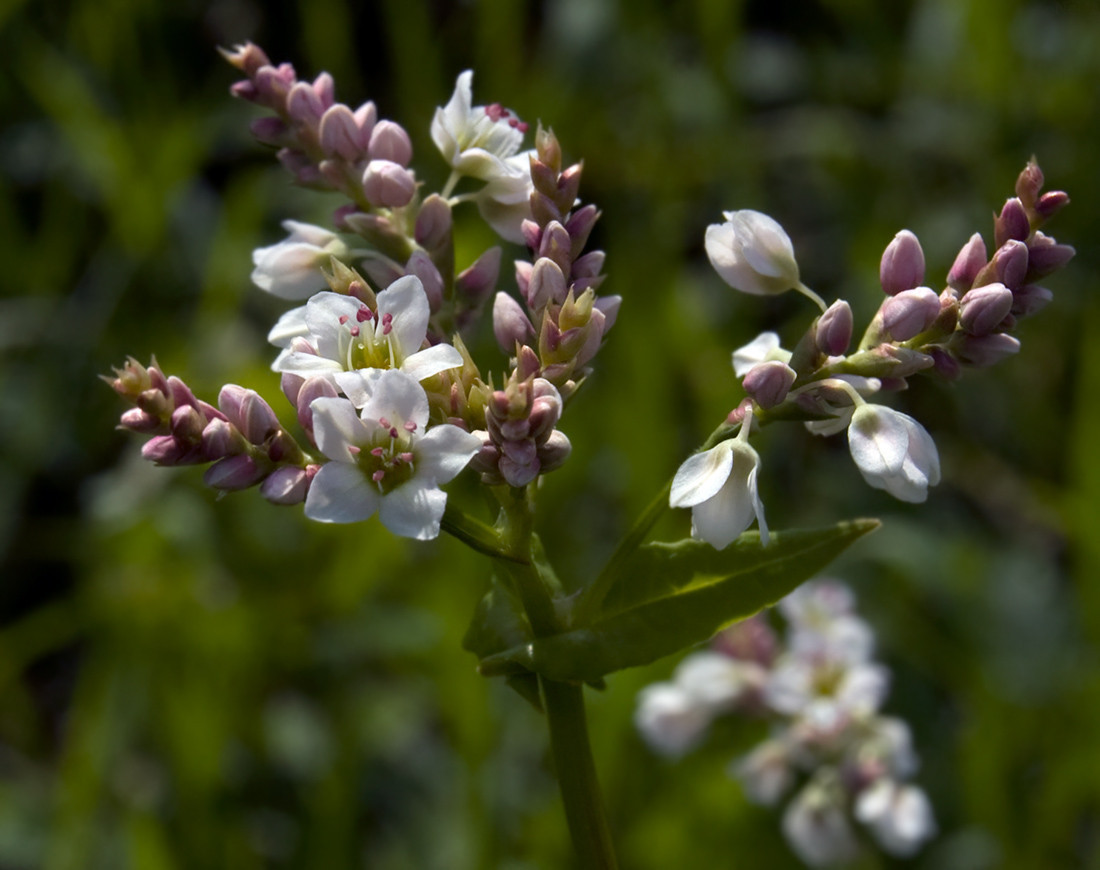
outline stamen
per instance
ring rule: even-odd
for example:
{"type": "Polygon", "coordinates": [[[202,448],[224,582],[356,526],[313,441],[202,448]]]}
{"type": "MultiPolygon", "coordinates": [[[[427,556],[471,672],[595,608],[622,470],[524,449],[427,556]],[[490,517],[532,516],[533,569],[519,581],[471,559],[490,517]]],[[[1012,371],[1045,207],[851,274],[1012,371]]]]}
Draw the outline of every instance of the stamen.
{"type": "Polygon", "coordinates": [[[500,103],[494,103],[485,107],[485,112],[492,122],[497,122],[506,114],[506,112],[500,103]]]}
{"type": "Polygon", "coordinates": [[[380,417],[378,420],[379,425],[384,428],[390,428],[392,425],[388,419],[384,417],[380,417]]]}
{"type": "Polygon", "coordinates": [[[404,452],[400,454],[399,453],[397,458],[401,461],[411,465],[415,455],[411,452],[404,452]]]}
{"type": "Polygon", "coordinates": [[[403,428],[407,431],[411,433],[417,430],[417,424],[413,421],[405,421],[403,428]]]}
{"type": "Polygon", "coordinates": [[[389,434],[391,439],[397,439],[399,434],[396,427],[391,427],[389,434]]]}
{"type": "Polygon", "coordinates": [[[348,315],[339,315],[338,322],[342,325],[346,325],[349,319],[348,315]]]}
{"type": "Polygon", "coordinates": [[[384,448],[380,447],[375,447],[370,451],[371,455],[380,458],[385,454],[384,448]]]}
{"type": "Polygon", "coordinates": [[[373,317],[373,313],[367,306],[362,305],[356,314],[356,318],[359,323],[370,321],[373,317]]]}
{"type": "Polygon", "coordinates": [[[361,451],[361,447],[354,445],[348,445],[348,451],[354,456],[359,455],[361,451]]]}
{"type": "Polygon", "coordinates": [[[385,475],[385,470],[379,469],[372,474],[372,480],[377,483],[380,483],[383,479],[385,475]]]}
{"type": "Polygon", "coordinates": [[[383,335],[388,335],[392,330],[392,325],[393,317],[392,313],[386,313],[381,320],[383,335]]]}
{"type": "Polygon", "coordinates": [[[349,330],[352,337],[358,337],[360,334],[360,329],[358,325],[352,326],[349,330]]]}

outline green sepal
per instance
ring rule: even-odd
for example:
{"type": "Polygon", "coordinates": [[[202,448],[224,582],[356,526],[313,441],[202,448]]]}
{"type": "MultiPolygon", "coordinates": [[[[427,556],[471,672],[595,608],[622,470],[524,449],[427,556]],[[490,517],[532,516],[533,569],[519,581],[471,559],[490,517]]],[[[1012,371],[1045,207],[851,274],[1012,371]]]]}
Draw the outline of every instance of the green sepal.
{"type": "Polygon", "coordinates": [[[853,542],[879,525],[877,520],[856,520],[825,528],[774,533],[768,547],[762,546],[757,532],[747,532],[728,548],[719,552],[706,543],[691,540],[643,545],[627,558],[625,566],[589,624],[539,639],[524,638],[514,645],[483,657],[479,671],[485,675],[509,675],[528,669],[553,680],[590,683],[623,668],[642,665],[703,642],[723,628],[779,601],[804,581],[812,577],[853,542]]]}

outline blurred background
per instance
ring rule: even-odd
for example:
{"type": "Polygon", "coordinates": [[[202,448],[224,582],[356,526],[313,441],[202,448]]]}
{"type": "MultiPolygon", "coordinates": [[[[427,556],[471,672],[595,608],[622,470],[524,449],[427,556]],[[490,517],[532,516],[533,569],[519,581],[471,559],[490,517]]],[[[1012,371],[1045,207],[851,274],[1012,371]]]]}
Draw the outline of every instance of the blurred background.
{"type": "MultiPolygon", "coordinates": [[[[131,354],[181,376],[208,399],[227,381],[258,389],[288,420],[264,335],[283,306],[249,285],[251,249],[280,240],[285,217],[324,222],[338,202],[295,188],[247,129],[257,110],[227,96],[236,74],[214,50],[251,38],[306,79],[330,70],[342,102],[370,100],[412,134],[416,172],[435,190],[447,176],[427,133],[432,112],[449,98],[457,72],[473,67],[475,103],[500,102],[555,129],[568,159],[585,161],[581,197],[604,211],[593,241],[608,252],[606,291],[624,296],[618,325],[562,424],[576,448],[567,466],[544,481],[540,531],[570,577],[590,577],[654,492],[740,397],[728,353],[768,328],[792,345],[814,312],[803,298],[754,299],[731,292],[706,265],[702,232],[724,209],[755,208],[777,217],[793,237],[805,280],[827,299],[850,299],[861,328],[879,303],[878,258],[901,227],[919,234],[935,287],[972,231],[985,234],[1029,155],[1074,202],[1050,226],[1079,255],[1051,280],[1056,302],[1020,327],[1021,355],[950,385],[919,378],[892,403],[923,421],[940,447],[945,479],[924,506],[906,506],[863,484],[841,438],[813,439],[793,425],[762,434],[763,496],[773,528],[882,516],[885,528],[856,546],[831,573],[852,583],[896,679],[885,711],[910,721],[941,835],[909,862],[869,856],[863,866],[943,869],[1100,867],[1100,465],[1093,452],[1100,426],[1100,304],[1091,288],[1100,263],[1087,228],[1100,226],[1099,7],[1091,0],[786,0],[575,0],[458,2],[9,0],[0,4],[0,616],[0,868],[554,868],[571,864],[540,716],[502,685],[481,679],[459,641],[487,579],[485,563],[448,538],[425,544],[395,539],[376,524],[327,528],[245,492],[217,499],[196,470],[159,470],[139,460],[140,439],[113,429],[123,405],[97,377],[131,354]]],[[[670,673],[674,659],[613,676],[605,693],[589,693],[592,734],[624,868],[801,866],[782,840],[776,813],[749,804],[725,767],[764,735],[762,724],[724,728],[680,763],[653,757],[630,722],[638,689],[670,673]]],[[[487,241],[472,212],[460,226],[459,267],[469,264],[487,241]]],[[[687,534],[686,511],[660,527],[666,537],[687,534]]],[[[479,358],[504,367],[485,328],[479,358]]]]}

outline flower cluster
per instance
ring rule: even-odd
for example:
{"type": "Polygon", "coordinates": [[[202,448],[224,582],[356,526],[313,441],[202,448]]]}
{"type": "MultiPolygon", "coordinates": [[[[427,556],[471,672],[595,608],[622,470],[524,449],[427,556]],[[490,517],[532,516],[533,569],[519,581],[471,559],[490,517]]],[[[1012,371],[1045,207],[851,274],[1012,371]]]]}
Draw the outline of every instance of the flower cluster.
{"type": "Polygon", "coordinates": [[[909,229],[898,232],[882,254],[879,277],[885,297],[854,351],[850,351],[854,326],[850,303],[841,299],[828,306],[802,282],[790,238],[774,219],[751,210],[725,213],[726,222],[708,227],[705,240],[707,253],[718,275],[733,288],[753,295],[771,295],[795,288],[817,302],[823,311],[790,351],[783,348],[777,333],[766,332],[733,353],[733,369],[748,397],[729,414],[727,439],[741,426],[735,442],[725,441],[683,463],[672,486],[670,506],[693,509],[693,534],[722,549],[757,519],[764,539],[767,535],[757,493],[758,456],[747,443],[752,423],[765,424],[775,420],[802,420],[811,433],[826,436],[846,431],[853,461],[868,484],[907,502],[923,502],[940,477],[939,455],[931,435],[913,417],[870,400],[878,394],[906,389],[910,376],[921,373],[954,379],[967,367],[986,367],[1018,352],[1021,343],[1012,333],[1020,320],[1037,312],[1052,299],[1051,291],[1037,283],[1072,259],[1074,248],[1056,242],[1040,228],[1070,200],[1063,191],[1042,192],[1043,174],[1033,159],[1018,176],[1015,196],[1008,199],[994,222],[992,257],[979,233],[962,245],[940,293],[925,285],[925,257],[917,237],[909,229]]]}
{"type": "Polygon", "coordinates": [[[853,820],[863,824],[881,847],[894,855],[911,855],[936,832],[930,803],[922,790],[908,782],[918,766],[909,730],[902,720],[879,713],[888,691],[889,672],[872,658],[874,639],[870,627],[855,614],[850,589],[834,581],[813,581],[799,588],[778,605],[788,624],[784,643],[760,616],[738,624],[716,637],[710,649],[693,653],[681,662],[670,681],[651,685],[640,693],[635,719],[640,732],[653,748],[674,758],[696,745],[717,716],[730,714],[769,719],[771,735],[730,767],[752,801],[772,807],[794,792],[784,811],[783,830],[793,849],[810,865],[819,866],[852,860],[860,849],[853,820]]]}
{"type": "Polygon", "coordinates": [[[599,213],[593,205],[579,206],[580,165],[562,169],[561,149],[552,132],[539,129],[534,151],[521,151],[527,125],[502,105],[473,106],[471,71],[459,74],[453,96],[431,121],[431,137],[452,171],[442,191],[425,197],[412,167],[411,139],[401,125],[379,118],[373,101],[354,109],[335,100],[333,79],[325,72],[311,83],[299,81],[290,64],[273,65],[259,47],[247,43],[224,56],[247,77],[230,90],[272,113],[251,125],[259,141],[278,148],[277,157],[300,185],[340,193],[349,201],[335,210],[331,229],[288,220],[285,240],[254,251],[252,281],[263,291],[301,304],[282,315],[268,336],[278,352],[272,365],[309,444],[304,450],[282,427],[271,408],[255,393],[232,385],[223,389],[217,408],[197,400],[181,381],[131,361],[108,382],[136,407],[122,415],[122,427],[154,436],[142,453],[162,465],[212,463],[205,480],[219,489],[242,489],[260,483],[263,494],[276,503],[304,503],[306,516],[322,522],[355,522],[375,515],[395,534],[422,539],[438,536],[447,503],[442,487],[473,461],[485,484],[523,487],[564,463],[572,447],[557,426],[566,400],[578,388],[614,319],[619,297],[597,298],[604,253],[583,251],[599,213]],[[521,302],[497,289],[502,248],[493,246],[455,275],[452,209],[467,201],[475,201],[483,217],[504,240],[528,244],[534,260],[515,264],[521,302]],[[498,390],[471,357],[460,334],[474,324],[493,295],[493,328],[511,363],[498,390]],[[480,186],[470,193],[453,194],[463,178],[480,186]]]}

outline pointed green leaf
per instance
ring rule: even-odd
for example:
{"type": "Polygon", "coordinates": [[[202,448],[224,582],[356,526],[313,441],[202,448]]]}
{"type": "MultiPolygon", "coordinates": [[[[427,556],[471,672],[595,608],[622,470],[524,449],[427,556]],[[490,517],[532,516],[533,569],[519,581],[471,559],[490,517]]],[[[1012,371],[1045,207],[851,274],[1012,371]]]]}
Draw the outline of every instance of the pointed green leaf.
{"type": "Polygon", "coordinates": [[[510,674],[522,667],[558,681],[590,682],[623,668],[642,665],[704,641],[729,624],[748,617],[779,600],[822,569],[854,541],[879,525],[876,520],[858,520],[816,530],[791,530],[773,534],[769,547],[761,546],[758,533],[747,533],[727,549],[720,552],[701,542],[651,543],[636,550],[591,624],[544,638],[525,640],[508,649],[482,658],[482,674],[510,674]]]}

